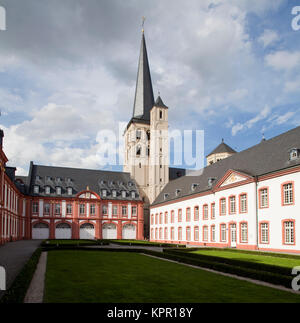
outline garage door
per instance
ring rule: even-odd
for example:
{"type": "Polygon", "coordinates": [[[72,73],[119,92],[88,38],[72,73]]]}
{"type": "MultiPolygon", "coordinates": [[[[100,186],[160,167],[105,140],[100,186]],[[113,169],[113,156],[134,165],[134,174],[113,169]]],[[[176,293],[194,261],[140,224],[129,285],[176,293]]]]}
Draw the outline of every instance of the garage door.
{"type": "Polygon", "coordinates": [[[80,226],[80,239],[95,239],[95,228],[93,224],[89,223],[86,223],[80,226]]]}
{"type": "Polygon", "coordinates": [[[102,229],[102,233],[103,239],[117,239],[117,228],[115,224],[104,224],[102,229]]]}
{"type": "Polygon", "coordinates": [[[72,233],[71,226],[69,224],[65,223],[61,223],[57,225],[55,231],[55,238],[58,239],[71,239],[72,235],[72,233]]]}
{"type": "Polygon", "coordinates": [[[122,233],[122,237],[123,239],[132,240],[136,239],[136,226],[131,224],[127,224],[123,226],[122,233]]]}
{"type": "Polygon", "coordinates": [[[48,239],[49,237],[49,226],[47,224],[43,223],[38,223],[34,225],[32,229],[32,239],[48,239]]]}

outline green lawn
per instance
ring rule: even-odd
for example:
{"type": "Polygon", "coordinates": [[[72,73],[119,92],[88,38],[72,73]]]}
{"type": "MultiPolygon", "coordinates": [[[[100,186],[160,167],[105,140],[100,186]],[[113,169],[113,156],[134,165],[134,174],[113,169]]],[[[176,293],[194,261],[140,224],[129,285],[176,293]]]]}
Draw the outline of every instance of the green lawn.
{"type": "Polygon", "coordinates": [[[287,258],[283,257],[268,255],[262,255],[247,253],[240,252],[236,251],[218,250],[211,250],[206,249],[190,252],[193,253],[200,254],[218,257],[233,259],[265,264],[274,265],[285,267],[292,268],[296,266],[300,266],[300,255],[299,260],[291,258],[287,258]]]}
{"type": "Polygon", "coordinates": [[[300,296],[291,293],[257,285],[179,264],[176,264],[134,253],[118,252],[83,251],[50,251],[48,255],[44,302],[93,302],[108,303],[112,302],[143,303],[164,303],[239,302],[300,302],[300,296]]]}

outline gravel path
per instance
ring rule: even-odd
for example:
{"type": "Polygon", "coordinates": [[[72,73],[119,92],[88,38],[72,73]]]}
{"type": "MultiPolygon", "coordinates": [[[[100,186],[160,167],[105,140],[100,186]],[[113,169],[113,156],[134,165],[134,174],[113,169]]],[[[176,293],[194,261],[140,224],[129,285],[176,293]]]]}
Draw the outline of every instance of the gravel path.
{"type": "Polygon", "coordinates": [[[24,301],[24,303],[42,303],[44,294],[45,278],[47,263],[47,252],[42,252],[41,256],[32,280],[26,294],[24,301]]]}

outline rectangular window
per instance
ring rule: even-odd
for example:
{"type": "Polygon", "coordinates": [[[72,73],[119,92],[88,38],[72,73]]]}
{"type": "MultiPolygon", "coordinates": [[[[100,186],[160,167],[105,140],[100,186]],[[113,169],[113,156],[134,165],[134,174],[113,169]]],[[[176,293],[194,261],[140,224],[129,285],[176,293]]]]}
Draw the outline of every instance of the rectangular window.
{"type": "Polygon", "coordinates": [[[165,212],[165,224],[168,224],[168,212],[165,212]]]}
{"type": "Polygon", "coordinates": [[[194,209],[194,221],[198,221],[199,219],[199,208],[197,205],[194,209]]]}
{"type": "Polygon", "coordinates": [[[241,243],[247,243],[248,241],[248,227],[247,223],[242,223],[240,227],[241,233],[240,231],[241,237],[241,243]]]}
{"type": "Polygon", "coordinates": [[[44,206],[44,214],[45,214],[49,215],[50,213],[50,204],[49,203],[45,203],[44,206]]]}
{"type": "Polygon", "coordinates": [[[194,232],[194,239],[195,241],[199,241],[199,227],[195,227],[194,232]]]}
{"type": "Polygon", "coordinates": [[[90,207],[90,214],[91,216],[95,216],[96,212],[96,209],[95,204],[91,204],[90,207]]]}
{"type": "Polygon", "coordinates": [[[211,241],[214,242],[215,242],[215,225],[211,226],[211,241]]]}
{"type": "Polygon", "coordinates": [[[167,240],[168,240],[168,228],[165,228],[164,231],[164,239],[167,240]]]}
{"type": "Polygon", "coordinates": [[[171,223],[174,223],[175,221],[175,215],[173,209],[171,212],[171,223]]]}
{"type": "Polygon", "coordinates": [[[56,193],[57,195],[61,195],[61,187],[57,187],[56,189],[56,193]]]}
{"type": "Polygon", "coordinates": [[[174,235],[175,231],[173,226],[171,229],[171,240],[175,240],[175,233],[174,235]]]}
{"type": "Polygon", "coordinates": [[[191,215],[190,208],[187,208],[186,211],[186,221],[189,222],[191,221],[191,215]]]}
{"type": "Polygon", "coordinates": [[[178,222],[182,222],[182,211],[180,208],[178,211],[178,222]]]}
{"type": "Polygon", "coordinates": [[[68,215],[72,214],[72,204],[67,204],[67,213],[68,215]]]}
{"type": "Polygon", "coordinates": [[[67,191],[68,195],[72,195],[73,193],[73,192],[72,188],[68,188],[67,191]]]}
{"type": "Polygon", "coordinates": [[[59,204],[55,204],[55,213],[56,215],[60,215],[61,213],[61,205],[59,204]]]}
{"type": "Polygon", "coordinates": [[[284,222],[284,244],[292,244],[292,246],[295,242],[295,238],[294,223],[293,221],[286,221],[288,222],[284,222]]]}
{"type": "Polygon", "coordinates": [[[293,185],[293,183],[288,183],[283,185],[283,204],[286,205],[293,204],[294,202],[293,185]]]}
{"type": "Polygon", "coordinates": [[[80,213],[79,211],[80,215],[84,215],[85,213],[85,204],[80,204],[80,213]]]}
{"type": "Polygon", "coordinates": [[[240,195],[240,213],[246,213],[247,211],[247,194],[244,194],[240,195]]]}
{"type": "Polygon", "coordinates": [[[34,186],[34,194],[39,194],[39,186],[34,186]]]}
{"type": "Polygon", "coordinates": [[[108,213],[108,210],[107,205],[103,205],[102,208],[102,213],[105,217],[108,213]]]}
{"type": "MultiPolygon", "coordinates": [[[[125,217],[127,216],[127,206],[122,206],[122,216],[125,217]]],[[[153,217],[154,217],[152,214],[152,223],[150,224],[154,224],[153,221],[154,220],[153,217]]]]}
{"type": "Polygon", "coordinates": [[[269,224],[267,223],[262,223],[260,224],[261,238],[261,243],[266,244],[270,243],[269,242],[269,224]]]}
{"type": "Polygon", "coordinates": [[[135,217],[137,216],[137,207],[133,206],[132,209],[132,216],[135,217]]]}
{"type": "Polygon", "coordinates": [[[215,203],[212,203],[211,206],[211,219],[215,219],[215,203]]]}
{"type": "Polygon", "coordinates": [[[221,227],[221,242],[226,242],[226,224],[221,224],[220,229],[221,227]]]}
{"type": "Polygon", "coordinates": [[[159,220],[159,224],[162,224],[163,222],[163,215],[164,214],[160,213],[159,220]]]}
{"type": "Polygon", "coordinates": [[[117,217],[118,213],[118,206],[114,205],[113,208],[113,216],[116,217],[117,217]]]}
{"type": "Polygon", "coordinates": [[[266,188],[262,189],[260,189],[259,194],[260,200],[259,198],[260,202],[260,208],[267,208],[269,206],[268,203],[268,189],[266,188]]]}
{"type": "Polygon", "coordinates": [[[186,240],[189,241],[191,240],[191,231],[190,227],[187,227],[186,230],[186,240]]]}
{"type": "Polygon", "coordinates": [[[45,194],[49,195],[51,191],[49,186],[46,186],[45,189],[45,194]]]}
{"type": "Polygon", "coordinates": [[[226,215],[226,199],[224,198],[223,197],[220,201],[220,215],[226,215]]]}
{"type": "Polygon", "coordinates": [[[39,212],[39,207],[38,202],[33,202],[32,207],[32,211],[35,215],[36,214],[39,212]]]}
{"type": "Polygon", "coordinates": [[[230,198],[229,196],[229,201],[230,205],[229,206],[230,214],[235,214],[236,212],[236,198],[235,196],[231,196],[230,198]]]}
{"type": "Polygon", "coordinates": [[[208,228],[209,227],[205,226],[203,228],[203,241],[208,241],[208,228]]]}
{"type": "Polygon", "coordinates": [[[208,220],[208,205],[203,205],[203,218],[204,220],[208,220]]]}
{"type": "Polygon", "coordinates": [[[178,228],[178,240],[181,241],[182,239],[182,228],[178,228]]]}

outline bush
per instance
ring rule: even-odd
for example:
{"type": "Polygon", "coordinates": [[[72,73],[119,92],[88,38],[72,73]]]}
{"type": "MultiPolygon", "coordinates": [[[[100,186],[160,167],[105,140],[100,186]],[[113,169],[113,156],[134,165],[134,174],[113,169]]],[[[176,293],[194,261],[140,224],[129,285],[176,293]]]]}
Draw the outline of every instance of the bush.
{"type": "Polygon", "coordinates": [[[196,259],[201,259],[217,263],[222,263],[239,267],[246,268],[273,273],[275,274],[279,274],[292,277],[290,268],[267,264],[251,262],[246,260],[239,260],[216,256],[189,253],[189,252],[184,253],[180,250],[176,250],[172,249],[171,250],[165,249],[164,252],[172,254],[177,254],[184,255],[184,257],[186,257],[196,259]]]}
{"type": "Polygon", "coordinates": [[[240,267],[236,265],[218,262],[215,262],[210,259],[198,258],[190,257],[186,256],[183,252],[173,253],[175,252],[166,252],[162,253],[156,252],[149,250],[147,250],[143,253],[175,261],[182,263],[210,269],[221,272],[231,274],[256,280],[263,281],[276,285],[284,286],[291,289],[291,277],[277,273],[262,271],[262,270],[244,267],[240,267]]]}
{"type": "Polygon", "coordinates": [[[34,274],[41,255],[42,249],[38,248],[33,254],[14,281],[11,287],[7,291],[1,299],[0,303],[23,303],[25,296],[30,284],[34,274]]]}

